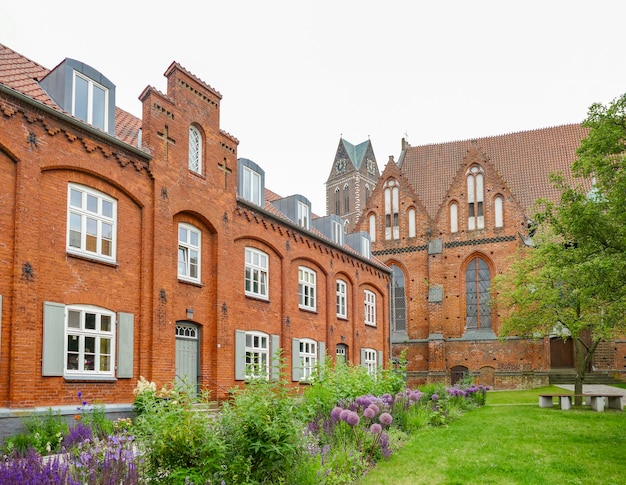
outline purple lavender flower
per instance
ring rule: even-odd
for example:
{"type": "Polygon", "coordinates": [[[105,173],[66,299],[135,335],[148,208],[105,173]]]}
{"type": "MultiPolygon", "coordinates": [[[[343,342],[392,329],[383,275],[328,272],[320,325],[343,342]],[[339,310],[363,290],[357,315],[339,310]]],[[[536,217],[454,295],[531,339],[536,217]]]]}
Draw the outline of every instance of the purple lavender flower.
{"type": "Polygon", "coordinates": [[[382,431],[382,427],[380,424],[376,423],[375,423],[370,426],[369,431],[373,434],[380,434],[382,431]]]}
{"type": "Polygon", "coordinates": [[[385,425],[389,425],[393,422],[393,418],[391,415],[391,414],[385,412],[380,415],[379,418],[380,423],[384,424],[385,425]]]}
{"type": "Polygon", "coordinates": [[[355,412],[350,412],[346,418],[346,422],[351,426],[355,426],[359,424],[360,420],[359,415],[355,412]]]}

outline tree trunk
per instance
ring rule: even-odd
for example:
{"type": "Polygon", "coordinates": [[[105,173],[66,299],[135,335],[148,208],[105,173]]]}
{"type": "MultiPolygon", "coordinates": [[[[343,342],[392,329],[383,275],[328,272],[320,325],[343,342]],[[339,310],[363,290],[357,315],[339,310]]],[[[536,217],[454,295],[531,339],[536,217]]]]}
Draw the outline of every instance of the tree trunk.
{"type": "Polygon", "coordinates": [[[577,406],[581,406],[582,404],[583,385],[587,368],[587,361],[586,356],[587,352],[587,348],[579,338],[574,339],[575,346],[576,374],[574,389],[574,393],[576,396],[573,403],[577,406]]]}

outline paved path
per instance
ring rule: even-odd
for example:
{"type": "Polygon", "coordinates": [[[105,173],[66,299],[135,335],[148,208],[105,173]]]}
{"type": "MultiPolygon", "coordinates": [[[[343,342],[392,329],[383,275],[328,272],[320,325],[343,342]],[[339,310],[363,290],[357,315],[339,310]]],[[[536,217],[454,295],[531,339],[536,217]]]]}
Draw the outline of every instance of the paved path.
{"type": "MultiPolygon", "coordinates": [[[[621,395],[624,402],[626,395],[626,389],[606,385],[598,384],[590,384],[592,385],[584,384],[583,387],[583,394],[601,394],[605,393],[613,395],[621,395]]],[[[574,392],[574,384],[565,384],[556,386],[574,392]]]]}

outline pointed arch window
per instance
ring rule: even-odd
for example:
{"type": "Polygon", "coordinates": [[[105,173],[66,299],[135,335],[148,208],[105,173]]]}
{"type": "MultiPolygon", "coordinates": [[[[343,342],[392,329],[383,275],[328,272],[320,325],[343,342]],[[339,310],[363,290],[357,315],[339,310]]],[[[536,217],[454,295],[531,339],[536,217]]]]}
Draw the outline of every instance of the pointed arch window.
{"type": "Polygon", "coordinates": [[[368,184],[366,184],[365,189],[365,204],[366,206],[368,202],[371,194],[371,192],[370,188],[368,184]]]}
{"type": "Polygon", "coordinates": [[[470,262],[466,270],[465,280],[466,288],[466,330],[490,329],[492,326],[490,300],[490,271],[486,261],[479,257],[475,257],[470,262]]]}
{"type": "Polygon", "coordinates": [[[450,204],[449,210],[450,214],[449,213],[450,221],[450,233],[454,233],[458,232],[458,203],[454,202],[450,204]]]}
{"type": "Polygon", "coordinates": [[[344,214],[345,214],[349,213],[350,209],[350,196],[349,185],[345,184],[343,188],[344,202],[344,214]]]}
{"type": "Polygon", "coordinates": [[[399,206],[399,190],[397,181],[392,179],[386,182],[384,188],[385,212],[385,240],[399,239],[399,218],[398,214],[399,206]]]}
{"type": "Polygon", "coordinates": [[[370,214],[369,219],[369,231],[371,242],[375,242],[376,240],[376,217],[374,214],[370,214]]]}
{"type": "Polygon", "coordinates": [[[335,210],[334,214],[341,215],[340,193],[340,189],[337,187],[334,192],[334,204],[335,210]]]}
{"type": "Polygon", "coordinates": [[[200,132],[196,127],[190,125],[189,132],[189,170],[190,170],[196,173],[201,174],[202,145],[202,140],[200,132]]]}
{"type": "Polygon", "coordinates": [[[468,170],[467,177],[468,220],[468,230],[480,229],[484,228],[484,176],[483,169],[475,164],[468,170]]]}
{"type": "Polygon", "coordinates": [[[416,237],[416,213],[415,209],[411,208],[408,213],[408,235],[411,239],[412,238],[416,237]]]}
{"type": "Polygon", "coordinates": [[[503,226],[503,197],[499,195],[494,199],[494,225],[499,228],[503,226]]]}
{"type": "Polygon", "coordinates": [[[392,276],[391,292],[392,318],[392,333],[406,334],[406,304],[405,281],[405,277],[403,271],[398,266],[391,264],[392,276]]]}

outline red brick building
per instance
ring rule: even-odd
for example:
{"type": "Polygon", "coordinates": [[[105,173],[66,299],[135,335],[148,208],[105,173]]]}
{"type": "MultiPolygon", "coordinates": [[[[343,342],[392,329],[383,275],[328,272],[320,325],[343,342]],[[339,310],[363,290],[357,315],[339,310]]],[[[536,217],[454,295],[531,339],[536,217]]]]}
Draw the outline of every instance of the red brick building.
{"type": "Polygon", "coordinates": [[[115,106],[115,85],[93,67],[67,58],[51,71],[0,44],[0,417],[13,417],[17,411],[55,406],[70,413],[75,407],[79,389],[89,402],[101,401],[111,410],[128,411],[140,375],[161,385],[178,379],[211,392],[214,398],[226,397],[228,390],[252,375],[277,376],[276,353],[280,348],[293,386],[305,381],[315,364],[326,357],[343,358],[374,370],[389,359],[389,268],[371,256],[368,233],[343,234],[338,216],[314,218],[310,202],[302,194],[281,198],[264,187],[264,170],[249,159],[237,159],[237,139],[220,128],[220,93],[174,62],[166,71],[167,93],[149,86],[139,95],[144,109],[140,120],[115,106]]]}
{"type": "MultiPolygon", "coordinates": [[[[370,233],[373,253],[392,269],[393,277],[391,296],[391,337],[394,355],[406,351],[410,383],[441,381],[455,382],[468,372],[483,383],[503,388],[512,388],[546,384],[554,374],[571,372],[574,367],[573,343],[556,336],[537,341],[515,338],[499,339],[500,319],[490,304],[491,279],[506,268],[518,248],[532,244],[530,225],[534,202],[541,198],[558,201],[559,194],[548,180],[549,173],[560,172],[572,183],[570,167],[576,156],[575,152],[586,132],[582,126],[576,124],[477,139],[413,147],[403,140],[401,154],[397,162],[391,156],[360,217],[356,228],[370,233]]],[[[595,356],[594,369],[612,377],[625,375],[626,345],[622,342],[603,342],[595,356]]],[[[327,196],[330,201],[332,184],[327,182],[327,196]]],[[[343,155],[339,151],[334,163],[343,155]]]]}

